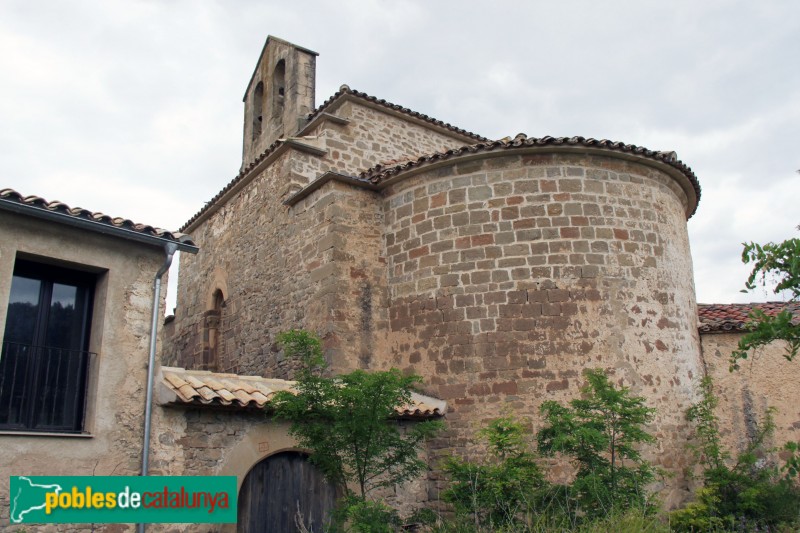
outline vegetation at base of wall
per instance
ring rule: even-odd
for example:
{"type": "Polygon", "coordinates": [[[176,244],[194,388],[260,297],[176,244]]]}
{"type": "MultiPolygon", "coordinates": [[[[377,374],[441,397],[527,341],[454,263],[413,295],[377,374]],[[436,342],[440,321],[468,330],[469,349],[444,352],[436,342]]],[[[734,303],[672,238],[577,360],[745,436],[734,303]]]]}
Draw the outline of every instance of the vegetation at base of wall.
{"type": "Polygon", "coordinates": [[[769,462],[768,444],[776,428],[769,410],[745,450],[734,457],[722,444],[715,408],[718,402],[708,377],[701,384],[701,400],[686,413],[697,434],[692,449],[702,470],[703,486],[697,491],[695,501],[667,515],[657,513],[656,503],[645,487],[657,478],[658,471],[641,456],[642,447],[655,440],[645,429],[655,412],[627,388],[614,386],[602,370],[587,370],[582,396],[564,404],[544,402],[541,408],[544,425],[534,437],[526,422],[507,415],[491,421],[477,433],[488,451],[478,460],[450,456],[442,467],[451,480],[441,497],[452,508],[445,517],[425,508],[402,521],[396,509],[371,496],[377,488],[395,486],[420,475],[429,466],[417,456],[420,445],[442,428],[439,422],[418,422],[401,429],[394,408],[410,403],[410,393],[420,378],[402,375],[398,370],[370,373],[359,371],[333,377],[324,377],[326,366],[319,339],[306,331],[289,331],[279,337],[286,354],[304,361],[296,382],[299,394],[279,393],[274,400],[276,418],[290,422],[290,432],[310,454],[310,459],[342,493],[329,532],[388,533],[405,529],[412,523],[417,530],[435,533],[497,532],[583,532],[788,531],[800,530],[800,444],[788,443],[782,449],[783,467],[769,462]],[[546,481],[541,458],[558,456],[572,463],[576,473],[571,483],[555,484],[546,481]]]}
{"type": "Polygon", "coordinates": [[[479,431],[479,436],[487,443],[487,453],[484,460],[477,462],[458,457],[451,457],[446,460],[443,470],[450,476],[450,485],[442,494],[443,500],[453,506],[460,520],[468,523],[477,530],[496,531],[511,531],[528,523],[531,513],[535,513],[547,487],[536,457],[529,449],[524,424],[510,415],[491,421],[488,426],[479,431]]]}
{"type": "MultiPolygon", "coordinates": [[[[759,285],[765,287],[774,283],[774,293],[778,294],[786,291],[794,303],[800,301],[800,239],[790,239],[777,244],[771,243],[763,245],[745,242],[742,257],[743,263],[753,263],[751,272],[746,282],[746,290],[753,290],[759,285]]],[[[781,340],[786,342],[786,358],[791,361],[800,351],[800,324],[795,321],[792,313],[786,309],[774,316],[770,316],[755,308],[751,314],[750,330],[740,340],[737,348],[731,356],[731,370],[738,370],[740,361],[747,358],[753,351],[774,341],[781,340]]]]}
{"type": "Polygon", "coordinates": [[[502,531],[508,533],[564,533],[568,532],[579,533],[667,533],[671,531],[665,518],[637,512],[632,509],[625,513],[612,515],[602,518],[584,522],[573,527],[554,525],[549,515],[537,515],[531,523],[517,526],[515,528],[499,530],[485,530],[476,529],[474,525],[462,517],[450,518],[441,518],[434,524],[425,530],[431,533],[480,533],[484,531],[502,531]]]}
{"type": "Polygon", "coordinates": [[[297,377],[297,395],[284,391],[277,393],[272,402],[275,418],[290,422],[289,432],[297,441],[299,446],[309,451],[309,459],[344,496],[340,500],[337,518],[348,521],[350,530],[359,532],[384,531],[393,511],[381,503],[372,501],[369,496],[375,489],[394,486],[417,477],[429,467],[417,454],[422,443],[436,434],[443,426],[439,421],[421,421],[401,427],[395,408],[410,404],[412,390],[422,380],[416,375],[404,375],[397,369],[378,372],[355,371],[331,377],[323,375],[327,367],[319,338],[314,334],[300,330],[291,330],[280,335],[278,339],[288,357],[298,358],[303,362],[297,377]]]}
{"type": "Polygon", "coordinates": [[[491,422],[478,433],[487,446],[487,453],[480,462],[452,456],[445,463],[444,470],[450,477],[450,485],[442,494],[443,499],[452,505],[456,517],[451,524],[439,527],[443,531],[494,531],[524,531],[573,530],[624,515],[629,519],[636,516],[656,527],[658,522],[649,518],[656,510],[653,499],[645,487],[655,479],[657,472],[641,455],[639,448],[655,440],[643,427],[653,419],[654,410],[645,406],[643,398],[632,395],[627,387],[613,387],[603,370],[589,370],[585,373],[588,383],[582,390],[583,396],[564,405],[546,401],[541,408],[546,424],[536,435],[539,453],[545,456],[560,456],[574,464],[576,474],[572,483],[561,485],[547,483],[539,465],[539,456],[530,450],[524,423],[507,415],[491,422]]]}
{"type": "Polygon", "coordinates": [[[787,458],[783,467],[779,468],[767,460],[768,450],[767,444],[775,429],[772,411],[768,411],[745,449],[735,457],[722,445],[715,409],[718,402],[711,379],[706,376],[701,383],[701,400],[689,409],[686,417],[696,425],[696,443],[691,447],[702,469],[703,486],[696,492],[696,500],[671,514],[671,525],[675,531],[789,531],[800,525],[800,486],[798,482],[798,447],[796,443],[788,443],[782,448],[787,458]]]}
{"type": "Polygon", "coordinates": [[[647,407],[643,397],[633,396],[627,387],[615,388],[602,370],[587,370],[585,374],[589,382],[582,390],[583,396],[570,401],[567,407],[552,401],[544,402],[541,409],[547,424],[537,435],[539,452],[546,456],[560,455],[570,460],[577,469],[575,479],[571,484],[563,486],[564,500],[562,504],[572,523],[600,518],[634,509],[649,512],[656,510],[655,503],[645,487],[657,478],[657,470],[641,456],[640,446],[654,442],[655,438],[646,431],[645,427],[654,417],[655,409],[647,407]]]}

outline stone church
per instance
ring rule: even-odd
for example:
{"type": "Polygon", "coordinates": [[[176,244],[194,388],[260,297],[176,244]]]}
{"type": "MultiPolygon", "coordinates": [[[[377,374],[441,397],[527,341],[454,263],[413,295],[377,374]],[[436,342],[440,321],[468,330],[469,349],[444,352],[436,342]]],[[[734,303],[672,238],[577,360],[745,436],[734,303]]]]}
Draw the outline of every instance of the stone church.
{"type": "MultiPolygon", "coordinates": [[[[699,178],[675,155],[617,142],[582,138],[530,138],[522,134],[495,141],[342,85],[339,91],[315,108],[315,52],[269,36],[245,92],[243,160],[240,172],[181,228],[200,248],[198,255],[181,258],[177,310],[165,328],[163,362],[170,367],[280,379],[292,378],[293,362],[285,359],[274,338],[289,328],[305,328],[321,335],[332,370],[399,368],[423,376],[425,393],[446,402],[447,433],[431,446],[431,454],[469,451],[476,426],[508,409],[537,423],[537,407],[545,400],[567,401],[579,392],[584,368],[604,368],[658,409],[653,431],[659,440],[651,456],[674,475],[660,489],[669,506],[689,495],[686,410],[697,398],[698,379],[709,372],[719,379],[727,435],[734,440],[769,403],[779,407],[779,434],[783,439],[800,437],[796,364],[790,367],[776,354],[734,376],[728,376],[727,358],[751,306],[701,306],[699,323],[686,222],[699,206],[699,178]],[[789,384],[770,382],[775,373],[790,377],[789,384]]],[[[418,499],[436,499],[438,472],[422,482],[418,499]]]]}
{"type": "MultiPolygon", "coordinates": [[[[782,359],[782,345],[769,346],[735,373],[728,373],[728,358],[755,307],[771,314],[789,306],[800,317],[798,304],[697,305],[686,224],[701,199],[698,178],[676,155],[607,140],[516,136],[495,141],[345,86],[319,106],[315,105],[315,52],[269,36],[244,93],[243,163],[238,173],[176,233],[0,188],[0,329],[3,333],[0,375],[0,521],[8,517],[8,475],[136,475],[149,450],[151,475],[236,475],[239,481],[239,524],[218,526],[221,531],[293,531],[295,502],[301,500],[305,524],[316,531],[336,497],[282,425],[264,416],[273,393],[291,388],[296,362],[287,359],[276,342],[277,333],[299,327],[319,334],[333,372],[397,368],[423,376],[423,389],[396,412],[399,425],[444,416],[447,430],[420,452],[433,467],[426,476],[383,495],[403,512],[423,504],[441,508],[439,494],[445,483],[437,466],[445,453],[478,453],[472,436],[483,423],[509,411],[539,427],[538,408],[545,399],[565,402],[579,394],[584,369],[602,368],[658,410],[651,430],[658,440],[647,455],[672,475],[655,487],[668,508],[687,500],[692,491],[686,447],[692,433],[684,412],[698,397],[698,382],[705,374],[714,377],[724,440],[740,450],[769,406],[777,407],[775,445],[800,438],[800,365],[782,359]],[[141,443],[149,338],[147,331],[151,276],[165,270],[175,249],[182,250],[176,311],[163,322],[150,443],[141,443]],[[72,310],[59,346],[47,346],[42,332],[68,307],[72,310]],[[45,395],[39,394],[55,360],[80,363],[45,395]],[[70,287],[72,304],[53,295],[70,287]]],[[[555,464],[548,474],[561,479],[569,472],[555,464]]],[[[179,529],[209,531],[207,524],[179,529]]]]}

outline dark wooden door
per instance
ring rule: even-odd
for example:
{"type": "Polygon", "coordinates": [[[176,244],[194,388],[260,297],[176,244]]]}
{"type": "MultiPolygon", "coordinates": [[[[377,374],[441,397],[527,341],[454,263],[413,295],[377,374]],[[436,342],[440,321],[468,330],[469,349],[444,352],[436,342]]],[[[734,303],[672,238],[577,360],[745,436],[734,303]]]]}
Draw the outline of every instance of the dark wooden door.
{"type": "Polygon", "coordinates": [[[243,481],[238,500],[238,519],[237,532],[242,533],[293,533],[297,531],[296,520],[299,511],[307,530],[319,533],[325,530],[336,499],[335,490],[318,470],[309,462],[306,455],[298,452],[283,452],[269,457],[258,463],[248,474],[243,481]]]}

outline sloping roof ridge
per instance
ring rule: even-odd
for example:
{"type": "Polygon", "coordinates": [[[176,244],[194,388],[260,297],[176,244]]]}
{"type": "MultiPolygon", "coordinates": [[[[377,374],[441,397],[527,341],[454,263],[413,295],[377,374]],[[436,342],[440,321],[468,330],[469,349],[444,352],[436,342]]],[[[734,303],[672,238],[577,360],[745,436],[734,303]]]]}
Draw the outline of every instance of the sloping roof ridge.
{"type": "Polygon", "coordinates": [[[40,196],[32,195],[25,196],[11,188],[0,189],[0,200],[10,203],[68,216],[78,220],[82,220],[114,228],[126,230],[145,235],[178,242],[194,246],[188,235],[175,231],[171,231],[145,224],[137,223],[121,217],[112,217],[101,212],[95,212],[79,207],[72,207],[60,201],[49,201],[40,196]]]}
{"type": "Polygon", "coordinates": [[[357,90],[352,89],[346,84],[341,86],[339,90],[331,96],[307,117],[309,123],[320,114],[324,112],[339,98],[344,95],[351,95],[358,98],[389,109],[394,110],[434,125],[473,139],[480,142],[486,142],[491,140],[480,135],[463,129],[429,116],[412,110],[403,106],[398,105],[357,90]]]}
{"type": "Polygon", "coordinates": [[[483,142],[443,151],[426,154],[407,162],[390,166],[378,164],[358,174],[359,178],[366,179],[376,184],[393,176],[419,166],[464,155],[525,147],[542,146],[565,146],[588,147],[642,156],[651,159],[670,165],[684,174],[689,180],[696,193],[699,202],[701,189],[698,179],[690,167],[678,159],[675,151],[654,151],[646,148],[631,144],[603,139],[586,138],[581,136],[565,137],[530,137],[521,133],[512,138],[508,137],[503,139],[483,142]]]}
{"type": "Polygon", "coordinates": [[[285,139],[278,139],[270,145],[259,155],[250,162],[247,166],[243,167],[237,175],[232,179],[198,211],[186,222],[182,225],[179,231],[184,231],[207,211],[225,194],[245,177],[255,167],[267,157],[277,150],[285,141],[285,139]]]}

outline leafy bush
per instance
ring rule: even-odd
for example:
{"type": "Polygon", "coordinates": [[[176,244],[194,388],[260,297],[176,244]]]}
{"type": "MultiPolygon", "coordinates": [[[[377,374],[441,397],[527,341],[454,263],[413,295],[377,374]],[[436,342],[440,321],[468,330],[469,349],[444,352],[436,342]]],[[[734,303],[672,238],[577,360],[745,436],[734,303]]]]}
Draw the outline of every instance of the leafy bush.
{"type": "Polygon", "coordinates": [[[478,433],[488,444],[488,452],[484,461],[474,462],[451,456],[444,465],[444,471],[450,475],[451,485],[443,494],[443,499],[454,506],[460,522],[471,524],[474,530],[512,531],[522,526],[526,517],[535,506],[536,495],[544,486],[544,479],[533,453],[528,450],[523,423],[509,415],[492,421],[478,433]]]}
{"type": "Polygon", "coordinates": [[[440,531],[544,531],[592,527],[606,520],[638,521],[639,526],[656,532],[662,525],[650,516],[656,510],[645,486],[656,478],[656,470],[640,456],[639,446],[655,440],[643,428],[653,418],[654,410],[645,406],[643,398],[632,396],[627,388],[615,388],[601,370],[586,371],[588,383],[582,390],[583,397],[572,401],[566,406],[546,401],[541,408],[547,425],[537,433],[539,452],[548,456],[559,454],[573,461],[577,471],[574,481],[567,485],[553,485],[546,482],[534,453],[530,451],[525,439],[525,427],[510,415],[493,421],[478,434],[487,442],[488,452],[484,460],[479,462],[450,457],[444,468],[453,482],[442,496],[456,510],[456,520],[440,531]]]}
{"type": "MultiPolygon", "coordinates": [[[[791,301],[796,302],[800,301],[800,239],[789,239],[780,243],[770,243],[763,245],[756,243],[745,243],[741,259],[745,263],[753,263],[751,272],[745,284],[746,288],[743,292],[754,289],[760,284],[765,288],[774,283],[773,291],[777,296],[784,292],[789,295],[791,301]]],[[[789,360],[793,360],[800,350],[800,325],[790,310],[784,310],[776,315],[769,315],[756,308],[751,314],[748,333],[743,335],[731,357],[731,371],[739,368],[739,361],[747,358],[750,353],[777,340],[785,341],[786,350],[784,357],[789,360]]]]}
{"type": "Polygon", "coordinates": [[[639,509],[649,512],[655,509],[645,486],[654,480],[657,472],[653,466],[643,459],[639,450],[640,445],[653,442],[654,438],[643,427],[653,419],[655,410],[645,406],[643,397],[632,396],[628,388],[615,388],[602,370],[589,370],[585,372],[589,383],[582,389],[583,397],[571,401],[567,407],[552,401],[545,402],[541,408],[547,424],[538,434],[539,451],[544,455],[560,454],[569,457],[578,469],[573,484],[564,487],[565,500],[563,505],[575,523],[584,519],[591,520],[623,512],[629,509],[639,509]]]}
{"type": "Polygon", "coordinates": [[[395,531],[401,526],[402,522],[395,509],[391,508],[383,502],[370,500],[356,496],[350,496],[342,499],[334,513],[334,531],[351,531],[355,533],[391,533],[395,531]]]}
{"type": "Polygon", "coordinates": [[[687,418],[695,423],[697,444],[691,447],[703,469],[703,487],[696,492],[696,500],[685,507],[672,513],[671,518],[674,529],[678,531],[726,531],[775,530],[792,524],[800,526],[800,489],[797,484],[798,468],[797,443],[788,443],[784,448],[788,455],[787,463],[781,470],[762,459],[771,451],[765,447],[775,428],[772,411],[768,411],[764,420],[759,424],[755,435],[742,453],[733,460],[731,454],[722,446],[715,409],[719,400],[714,394],[711,379],[707,377],[701,383],[701,400],[687,411],[687,418]]]}

